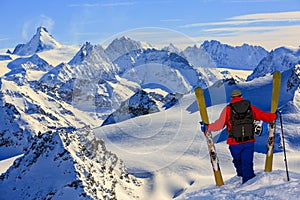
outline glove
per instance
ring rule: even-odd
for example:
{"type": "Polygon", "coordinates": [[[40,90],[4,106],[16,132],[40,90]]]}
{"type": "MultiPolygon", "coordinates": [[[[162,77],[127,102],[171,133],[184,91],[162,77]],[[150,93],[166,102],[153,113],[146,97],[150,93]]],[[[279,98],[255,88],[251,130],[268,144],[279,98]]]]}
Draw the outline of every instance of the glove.
{"type": "Polygon", "coordinates": [[[200,122],[201,126],[201,130],[205,135],[208,131],[208,124],[207,124],[202,121],[200,122]]]}
{"type": "Polygon", "coordinates": [[[275,120],[279,118],[281,114],[281,110],[279,110],[277,109],[275,113],[276,115],[276,116],[275,120]]]}

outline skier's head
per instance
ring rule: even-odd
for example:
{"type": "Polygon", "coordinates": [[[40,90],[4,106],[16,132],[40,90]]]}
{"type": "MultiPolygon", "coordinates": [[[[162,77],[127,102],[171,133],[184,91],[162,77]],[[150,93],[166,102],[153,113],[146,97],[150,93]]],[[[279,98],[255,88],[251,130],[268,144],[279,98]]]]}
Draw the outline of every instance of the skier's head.
{"type": "Polygon", "coordinates": [[[232,99],[234,97],[241,97],[242,96],[242,92],[240,90],[236,89],[237,90],[233,90],[231,94],[232,99]]]}

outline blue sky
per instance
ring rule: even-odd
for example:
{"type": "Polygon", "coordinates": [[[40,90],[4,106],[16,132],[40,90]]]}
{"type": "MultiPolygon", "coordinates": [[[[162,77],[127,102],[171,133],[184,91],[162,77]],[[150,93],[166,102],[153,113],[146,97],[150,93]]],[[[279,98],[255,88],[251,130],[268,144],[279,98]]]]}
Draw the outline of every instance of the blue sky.
{"type": "Polygon", "coordinates": [[[194,44],[200,44],[205,40],[215,39],[227,44],[235,46],[245,43],[262,46],[269,50],[282,46],[289,46],[298,47],[300,43],[300,0],[294,0],[176,0],[155,0],[151,1],[141,0],[107,0],[103,1],[97,0],[90,1],[78,0],[70,1],[66,0],[52,1],[28,0],[0,0],[1,10],[0,49],[14,47],[18,44],[28,42],[35,32],[38,26],[45,26],[55,39],[64,44],[76,44],[80,45],[87,41],[97,44],[105,44],[113,38],[127,35],[132,38],[145,41],[161,47],[171,42],[181,47],[194,44]]]}

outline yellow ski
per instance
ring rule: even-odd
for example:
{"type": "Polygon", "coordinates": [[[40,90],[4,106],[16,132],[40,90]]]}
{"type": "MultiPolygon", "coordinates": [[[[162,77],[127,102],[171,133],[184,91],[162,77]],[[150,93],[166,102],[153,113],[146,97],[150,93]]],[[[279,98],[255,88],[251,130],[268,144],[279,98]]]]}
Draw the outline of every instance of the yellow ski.
{"type": "MultiPolygon", "coordinates": [[[[216,151],[213,138],[211,133],[210,131],[206,134],[206,138],[211,162],[214,174],[214,175],[216,186],[220,186],[224,185],[224,184],[221,172],[219,165],[219,162],[216,151]]],[[[197,99],[198,106],[202,120],[204,123],[209,124],[209,121],[207,112],[206,105],[204,97],[204,94],[202,89],[198,87],[198,88],[195,89],[196,101],[197,99]]]]}
{"type": "MultiPolygon", "coordinates": [[[[265,166],[265,172],[271,172],[272,170],[273,159],[274,143],[275,130],[276,126],[276,121],[273,122],[269,124],[268,133],[268,139],[267,150],[265,166]]],[[[275,71],[273,75],[272,95],[271,109],[271,113],[275,113],[278,107],[279,98],[280,90],[281,78],[281,74],[279,71],[275,71]]]]}

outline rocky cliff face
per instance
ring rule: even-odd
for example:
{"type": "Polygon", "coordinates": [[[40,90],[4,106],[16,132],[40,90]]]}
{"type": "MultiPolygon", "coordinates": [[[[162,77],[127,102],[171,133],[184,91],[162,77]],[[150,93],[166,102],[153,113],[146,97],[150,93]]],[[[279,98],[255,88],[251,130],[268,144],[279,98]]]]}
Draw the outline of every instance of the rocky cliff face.
{"type": "Polygon", "coordinates": [[[119,196],[135,199],[139,198],[138,194],[134,193],[134,190],[141,186],[141,182],[132,176],[128,174],[122,161],[114,154],[106,150],[103,140],[96,139],[89,128],[86,127],[78,130],[71,128],[62,129],[54,132],[50,132],[41,133],[34,137],[29,148],[25,152],[23,156],[16,160],[11,168],[5,173],[0,176],[0,186],[1,197],[5,199],[95,199],[118,199],[119,196]]]}

